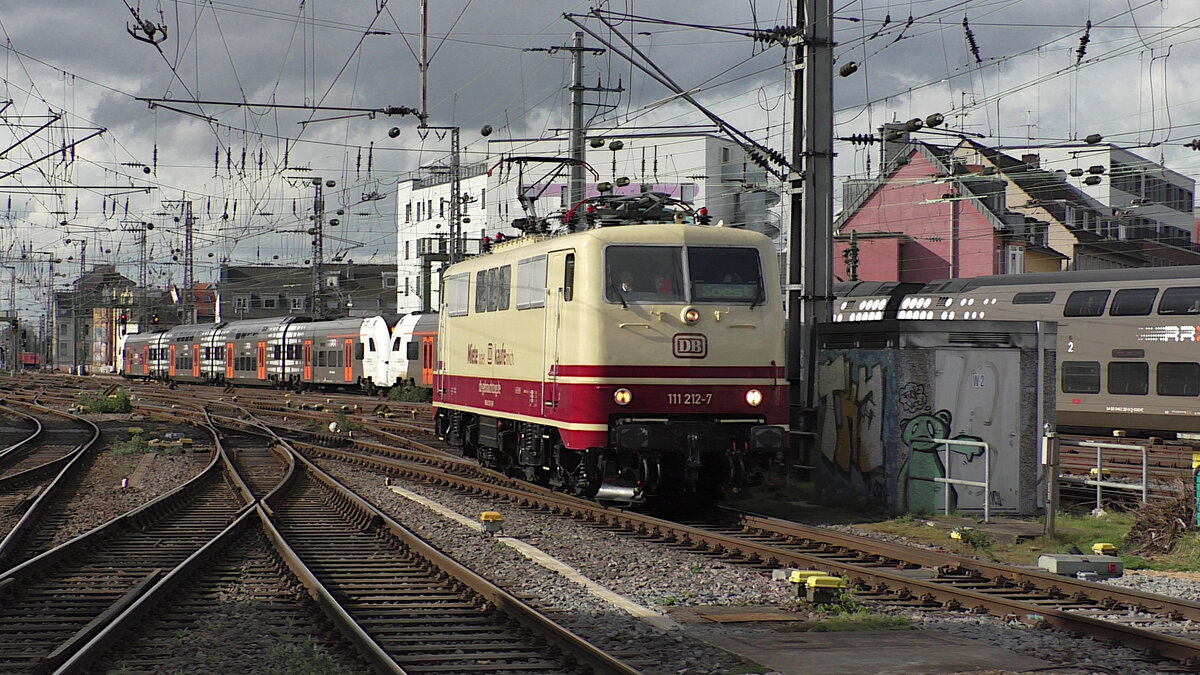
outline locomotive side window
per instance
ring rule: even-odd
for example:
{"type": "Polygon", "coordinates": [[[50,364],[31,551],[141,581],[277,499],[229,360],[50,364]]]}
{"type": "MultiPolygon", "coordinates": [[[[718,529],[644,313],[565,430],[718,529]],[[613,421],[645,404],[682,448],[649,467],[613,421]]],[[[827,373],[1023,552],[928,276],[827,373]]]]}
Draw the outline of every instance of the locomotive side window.
{"type": "Polygon", "coordinates": [[[1148,391],[1149,368],[1147,362],[1110,362],[1108,366],[1108,384],[1107,389],[1109,394],[1130,395],[1146,395],[1148,391]]]}
{"type": "Polygon", "coordinates": [[[676,246],[649,246],[616,245],[607,247],[605,254],[605,276],[606,300],[613,303],[668,303],[684,301],[681,248],[676,246]]]}
{"type": "Polygon", "coordinates": [[[761,267],[757,248],[688,247],[688,268],[693,302],[747,302],[756,304],[766,299],[761,277],[761,267]]]}
{"type": "Polygon", "coordinates": [[[1158,314],[1163,315],[1191,315],[1200,314],[1200,287],[1176,287],[1165,290],[1159,303],[1158,314]]]}
{"type": "Polygon", "coordinates": [[[475,293],[474,312],[479,313],[487,312],[488,307],[488,299],[490,295],[490,291],[488,275],[488,270],[480,270],[476,273],[475,286],[475,293]]]}
{"type": "Polygon", "coordinates": [[[1110,294],[1110,290],[1083,290],[1072,292],[1069,296],[1063,311],[1063,316],[1099,316],[1103,315],[1105,305],[1110,294]]]}
{"type": "Polygon", "coordinates": [[[468,313],[469,277],[468,273],[448,276],[446,282],[446,298],[447,312],[449,316],[463,316],[468,313]]]}
{"type": "Polygon", "coordinates": [[[1011,303],[1015,305],[1030,304],[1048,304],[1054,300],[1056,293],[1052,291],[1042,291],[1040,292],[1021,292],[1014,295],[1011,303]]]}
{"type": "Polygon", "coordinates": [[[564,301],[568,302],[573,300],[573,293],[575,269],[575,256],[573,252],[566,255],[564,262],[564,276],[563,291],[564,301]]]}
{"type": "Polygon", "coordinates": [[[1151,314],[1158,292],[1158,288],[1144,288],[1140,289],[1123,289],[1116,291],[1108,313],[1113,316],[1142,316],[1151,314]]]}
{"type": "Polygon", "coordinates": [[[354,360],[362,360],[364,357],[364,346],[362,342],[356,342],[354,348],[354,360]]]}
{"type": "Polygon", "coordinates": [[[523,259],[518,262],[517,279],[517,309],[521,310],[545,306],[545,300],[547,259],[544,255],[531,258],[523,259]]]}
{"type": "Polygon", "coordinates": [[[1098,394],[1100,390],[1100,362],[1063,361],[1061,371],[1061,385],[1064,393],[1098,394]]]}
{"type": "Polygon", "coordinates": [[[497,291],[498,295],[497,304],[497,309],[501,311],[509,309],[511,292],[511,265],[505,265],[497,269],[497,291]]]}
{"type": "Polygon", "coordinates": [[[1159,362],[1156,367],[1156,391],[1159,396],[1187,396],[1191,397],[1200,396],[1200,363],[1192,362],[1159,362]]]}
{"type": "Polygon", "coordinates": [[[406,355],[407,360],[414,361],[419,358],[419,349],[420,345],[418,341],[414,339],[407,344],[406,355]]]}

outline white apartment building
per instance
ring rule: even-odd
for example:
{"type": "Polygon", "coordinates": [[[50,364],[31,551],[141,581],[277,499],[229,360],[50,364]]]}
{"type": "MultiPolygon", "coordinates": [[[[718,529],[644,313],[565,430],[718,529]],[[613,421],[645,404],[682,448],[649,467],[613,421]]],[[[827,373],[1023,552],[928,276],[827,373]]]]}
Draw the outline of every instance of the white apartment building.
{"type": "MultiPolygon", "coordinates": [[[[775,184],[768,184],[766,171],[751,161],[739,145],[722,137],[690,134],[671,136],[607,136],[587,145],[587,196],[598,196],[597,183],[628,179],[628,184],[612,190],[619,195],[654,190],[708,209],[713,222],[760,231],[775,239],[780,233],[779,215],[771,209],[781,200],[775,184]]],[[[490,140],[488,160],[461,165],[462,207],[461,231],[467,255],[477,252],[483,236],[516,236],[521,233],[511,227],[512,220],[529,215],[519,198],[522,193],[540,218],[567,212],[569,170],[565,165],[544,161],[512,161],[516,158],[551,158],[568,156],[568,138],[539,140],[490,140]]],[[[450,175],[440,167],[418,171],[415,177],[401,180],[397,193],[397,310],[403,313],[438,307],[439,279],[449,241],[450,175]]]]}
{"type": "Polygon", "coordinates": [[[1079,222],[1070,223],[1104,237],[1122,240],[1134,239],[1192,241],[1195,224],[1194,209],[1195,180],[1124,149],[1105,144],[1054,147],[1000,148],[1004,152],[1042,170],[1063,173],[1071,185],[1109,210],[1113,218],[1086,223],[1084,212],[1074,214],[1079,222]]]}

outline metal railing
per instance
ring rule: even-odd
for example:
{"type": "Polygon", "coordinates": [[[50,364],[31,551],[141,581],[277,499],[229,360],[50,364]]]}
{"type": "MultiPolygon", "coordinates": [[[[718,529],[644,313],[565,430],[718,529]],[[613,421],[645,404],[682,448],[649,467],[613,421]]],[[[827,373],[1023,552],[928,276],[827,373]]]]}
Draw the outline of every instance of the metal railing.
{"type": "Polygon", "coordinates": [[[1082,447],[1094,447],[1096,451],[1096,478],[1082,481],[1086,485],[1096,486],[1096,509],[1102,508],[1102,492],[1104,487],[1108,487],[1127,490],[1132,486],[1128,483],[1104,480],[1103,453],[1104,449],[1121,450],[1138,450],[1141,454],[1141,500],[1144,504],[1148,499],[1148,459],[1147,446],[1141,445],[1123,444],[1095,441],[1082,441],[1078,445],[1082,447]]]}
{"type": "Polygon", "coordinates": [[[944,484],[944,515],[950,515],[950,485],[959,485],[984,488],[983,506],[985,523],[990,521],[990,467],[989,446],[987,442],[956,439],[933,438],[927,440],[940,445],[944,454],[942,461],[946,473],[946,477],[934,477],[933,481],[944,484]],[[978,481],[962,479],[955,479],[951,477],[951,469],[950,454],[952,445],[981,448],[984,462],[984,481],[978,481]]]}

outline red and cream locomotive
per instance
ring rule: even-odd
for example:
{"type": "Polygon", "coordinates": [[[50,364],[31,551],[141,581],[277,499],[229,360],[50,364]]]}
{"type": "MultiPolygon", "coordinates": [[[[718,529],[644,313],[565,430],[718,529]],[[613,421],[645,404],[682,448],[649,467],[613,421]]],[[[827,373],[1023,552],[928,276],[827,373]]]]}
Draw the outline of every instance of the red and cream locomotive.
{"type": "Polygon", "coordinates": [[[784,322],[776,252],[768,237],[746,230],[695,224],[692,212],[664,207],[660,194],[652,201],[665,222],[637,224],[608,224],[604,212],[628,214],[645,195],[600,205],[600,226],[556,236],[531,234],[494,245],[489,252],[451,266],[445,271],[434,377],[434,404],[439,436],[488,466],[515,476],[605,502],[635,504],[668,494],[695,493],[706,496],[755,480],[786,443],[788,414],[784,359],[784,322]]]}

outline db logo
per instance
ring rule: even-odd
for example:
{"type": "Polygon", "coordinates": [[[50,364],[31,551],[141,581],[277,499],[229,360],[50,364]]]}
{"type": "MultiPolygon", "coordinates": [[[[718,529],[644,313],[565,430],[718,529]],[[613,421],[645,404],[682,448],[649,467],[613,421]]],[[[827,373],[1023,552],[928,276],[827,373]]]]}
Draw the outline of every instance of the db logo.
{"type": "Polygon", "coordinates": [[[673,336],[673,353],[676,358],[688,358],[699,359],[707,357],[707,339],[705,335],[693,333],[680,333],[673,336]]]}

